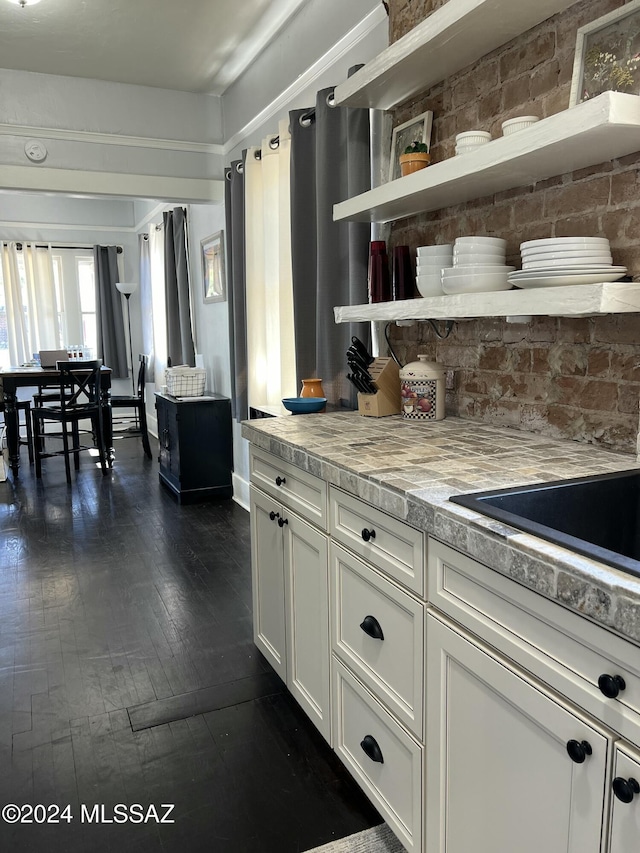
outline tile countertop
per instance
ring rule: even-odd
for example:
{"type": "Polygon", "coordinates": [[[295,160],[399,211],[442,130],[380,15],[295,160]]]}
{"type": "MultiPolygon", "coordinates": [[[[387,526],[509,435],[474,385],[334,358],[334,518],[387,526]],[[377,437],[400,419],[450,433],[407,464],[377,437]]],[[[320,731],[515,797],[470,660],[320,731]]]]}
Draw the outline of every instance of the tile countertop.
{"type": "Polygon", "coordinates": [[[400,416],[374,419],[347,412],[243,421],[242,434],[248,441],[405,521],[517,581],[640,644],[640,579],[569,551],[448,501],[450,495],[640,468],[635,457],[581,444],[452,417],[435,423],[403,421],[400,416]]]}

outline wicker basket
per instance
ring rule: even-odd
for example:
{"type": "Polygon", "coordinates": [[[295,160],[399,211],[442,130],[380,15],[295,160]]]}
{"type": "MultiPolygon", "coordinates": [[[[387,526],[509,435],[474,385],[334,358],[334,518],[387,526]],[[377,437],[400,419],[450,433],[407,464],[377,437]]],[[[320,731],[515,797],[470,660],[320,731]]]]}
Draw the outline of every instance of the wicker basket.
{"type": "Polygon", "coordinates": [[[206,377],[206,371],[202,368],[193,368],[186,366],[166,368],[165,375],[165,383],[167,387],[167,393],[176,397],[193,397],[202,396],[204,393],[206,377]]]}

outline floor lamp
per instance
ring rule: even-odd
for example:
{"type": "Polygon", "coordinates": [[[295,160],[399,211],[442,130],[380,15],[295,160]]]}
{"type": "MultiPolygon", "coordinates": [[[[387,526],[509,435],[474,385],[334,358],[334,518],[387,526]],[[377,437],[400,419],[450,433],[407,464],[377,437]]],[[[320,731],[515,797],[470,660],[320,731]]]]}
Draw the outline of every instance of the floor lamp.
{"type": "MultiPolygon", "coordinates": [[[[120,293],[124,295],[126,299],[127,309],[128,336],[129,346],[129,350],[131,361],[131,370],[132,392],[133,397],[137,397],[137,391],[135,385],[134,368],[131,329],[130,306],[130,298],[132,293],[134,293],[138,286],[136,282],[117,282],[116,287],[120,293]]],[[[136,409],[135,431],[139,428],[137,418],[137,411],[136,409]]]]}

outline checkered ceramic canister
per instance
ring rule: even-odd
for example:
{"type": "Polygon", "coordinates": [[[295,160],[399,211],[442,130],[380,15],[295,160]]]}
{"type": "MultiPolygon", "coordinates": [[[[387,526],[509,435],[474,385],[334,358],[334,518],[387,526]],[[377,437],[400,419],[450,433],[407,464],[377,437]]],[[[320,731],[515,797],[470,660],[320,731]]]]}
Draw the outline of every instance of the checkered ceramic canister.
{"type": "Polygon", "coordinates": [[[418,355],[418,361],[412,362],[403,367],[399,373],[401,385],[401,401],[403,418],[413,420],[439,420],[445,418],[445,371],[438,363],[428,361],[426,355],[418,355]]]}

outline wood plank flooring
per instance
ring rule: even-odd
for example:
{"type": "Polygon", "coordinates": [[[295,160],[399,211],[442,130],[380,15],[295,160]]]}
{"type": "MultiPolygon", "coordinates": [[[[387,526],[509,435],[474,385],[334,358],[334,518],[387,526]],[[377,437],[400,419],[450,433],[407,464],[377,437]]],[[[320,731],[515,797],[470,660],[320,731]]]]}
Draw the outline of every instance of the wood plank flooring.
{"type": "Polygon", "coordinates": [[[145,459],[138,440],[118,442],[115,468],[105,479],[86,454],[71,487],[66,486],[62,459],[45,460],[42,482],[37,482],[24,454],[19,480],[0,483],[0,807],[15,803],[28,818],[29,806],[44,805],[31,814],[31,823],[12,824],[0,818],[0,849],[20,853],[165,853],[298,853],[380,823],[381,819],[252,644],[249,515],[231,500],[182,507],[158,484],[157,463],[145,459]],[[169,823],[159,823],[146,811],[153,804],[162,818],[161,804],[174,804],[169,823]],[[87,818],[114,820],[114,814],[139,820],[123,823],[89,822],[87,818]],[[59,823],[40,823],[44,816],[59,823]]]}

